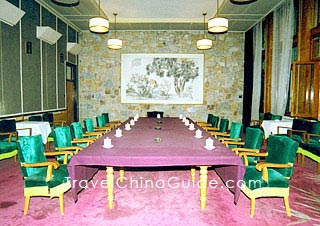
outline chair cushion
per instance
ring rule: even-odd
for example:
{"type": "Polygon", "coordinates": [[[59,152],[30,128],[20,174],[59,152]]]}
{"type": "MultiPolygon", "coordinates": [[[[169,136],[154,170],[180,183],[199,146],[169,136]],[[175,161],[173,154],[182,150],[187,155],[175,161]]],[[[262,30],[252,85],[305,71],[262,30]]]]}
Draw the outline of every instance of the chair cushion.
{"type": "Polygon", "coordinates": [[[10,152],[17,149],[17,144],[14,142],[4,142],[0,141],[0,154],[2,154],[10,152]]]}
{"type": "Polygon", "coordinates": [[[47,167],[39,167],[38,173],[28,177],[24,179],[24,186],[27,187],[49,186],[47,187],[52,188],[63,183],[68,181],[69,173],[68,175],[67,165],[63,164],[61,164],[59,168],[55,170],[53,168],[52,177],[50,181],[46,182],[46,177],[47,167]]]}
{"type": "Polygon", "coordinates": [[[318,156],[320,156],[320,145],[319,140],[318,142],[302,143],[300,145],[302,148],[318,156]]]}
{"type": "Polygon", "coordinates": [[[262,179],[262,172],[256,170],[255,166],[249,166],[247,167],[246,168],[246,172],[243,180],[246,186],[253,190],[265,187],[281,187],[285,188],[289,186],[289,179],[285,177],[280,173],[275,170],[271,169],[268,169],[268,183],[262,179]]]}

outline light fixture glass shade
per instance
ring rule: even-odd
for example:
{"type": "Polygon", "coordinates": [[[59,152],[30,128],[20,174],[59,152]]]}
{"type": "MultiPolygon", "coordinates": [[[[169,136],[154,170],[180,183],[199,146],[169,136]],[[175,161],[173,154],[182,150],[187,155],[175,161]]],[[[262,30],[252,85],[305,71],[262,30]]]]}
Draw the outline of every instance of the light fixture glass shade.
{"type": "Polygon", "coordinates": [[[202,50],[207,50],[212,48],[212,40],[204,38],[197,41],[197,49],[202,50]]]}
{"type": "Polygon", "coordinates": [[[227,31],[228,29],[228,19],[220,17],[214,17],[216,18],[211,18],[208,22],[208,31],[214,33],[222,33],[227,31]]]}
{"type": "Polygon", "coordinates": [[[109,31],[109,22],[106,18],[100,17],[93,17],[95,18],[90,18],[89,23],[89,29],[91,32],[98,33],[105,33],[109,31]]]}
{"type": "Polygon", "coordinates": [[[120,39],[115,38],[113,39],[109,39],[107,43],[108,48],[113,49],[115,50],[123,48],[122,47],[122,40],[120,39]]]}
{"type": "Polygon", "coordinates": [[[231,3],[240,5],[249,4],[254,2],[258,0],[230,0],[231,3]]]}

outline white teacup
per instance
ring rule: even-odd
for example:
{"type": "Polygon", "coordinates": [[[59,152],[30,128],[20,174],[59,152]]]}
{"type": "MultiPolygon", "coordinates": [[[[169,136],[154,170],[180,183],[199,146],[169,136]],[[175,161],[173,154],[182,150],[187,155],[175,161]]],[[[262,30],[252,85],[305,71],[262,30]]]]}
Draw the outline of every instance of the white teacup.
{"type": "Polygon", "coordinates": [[[132,119],[131,118],[130,123],[131,126],[135,125],[135,123],[134,119],[132,119]]]}
{"type": "Polygon", "coordinates": [[[119,127],[117,130],[116,128],[116,132],[115,136],[117,137],[121,137],[122,135],[122,131],[119,127]]]}
{"type": "Polygon", "coordinates": [[[127,123],[125,125],[125,130],[130,130],[131,128],[130,129],[130,125],[131,124],[127,123]]]}
{"type": "Polygon", "coordinates": [[[213,139],[211,139],[210,137],[206,139],[206,147],[208,148],[212,148],[214,143],[213,139]]]}
{"type": "Polygon", "coordinates": [[[194,124],[192,123],[190,123],[189,128],[189,130],[194,130],[194,124]]]}
{"type": "Polygon", "coordinates": [[[103,146],[107,148],[112,147],[111,139],[108,137],[104,139],[104,145],[103,146]]]}
{"type": "Polygon", "coordinates": [[[197,138],[201,138],[202,136],[202,132],[199,128],[197,131],[196,129],[196,133],[195,137],[197,138]]]}

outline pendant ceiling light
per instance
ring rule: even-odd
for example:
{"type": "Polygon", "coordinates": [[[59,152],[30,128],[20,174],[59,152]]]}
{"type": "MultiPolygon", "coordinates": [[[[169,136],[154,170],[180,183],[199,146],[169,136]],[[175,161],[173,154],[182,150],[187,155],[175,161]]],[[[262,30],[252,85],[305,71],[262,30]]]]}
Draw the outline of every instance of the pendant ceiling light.
{"type": "Polygon", "coordinates": [[[109,21],[105,18],[100,15],[101,8],[100,7],[100,0],[99,1],[99,16],[91,18],[90,17],[89,24],[89,30],[94,33],[107,33],[109,30],[109,21]]]}
{"type": "Polygon", "coordinates": [[[71,7],[79,5],[79,1],[81,0],[50,0],[54,3],[61,6],[67,7],[71,7]]]}
{"type": "Polygon", "coordinates": [[[218,17],[219,15],[219,1],[217,0],[217,7],[216,16],[208,21],[208,31],[214,33],[223,33],[228,31],[228,19],[222,17],[218,17]]]}
{"type": "Polygon", "coordinates": [[[231,3],[240,5],[249,4],[254,2],[258,0],[230,0],[231,3]]]}
{"type": "Polygon", "coordinates": [[[205,16],[208,14],[206,13],[201,14],[204,16],[204,31],[203,38],[198,40],[197,43],[197,49],[202,50],[207,50],[212,48],[212,41],[211,39],[207,39],[205,33],[206,32],[205,25],[205,16]]]}
{"type": "Polygon", "coordinates": [[[122,41],[121,39],[117,39],[116,36],[117,36],[116,31],[116,19],[117,13],[113,13],[113,14],[115,18],[115,38],[111,39],[109,39],[107,44],[108,48],[112,49],[117,50],[122,48],[122,41]]]}

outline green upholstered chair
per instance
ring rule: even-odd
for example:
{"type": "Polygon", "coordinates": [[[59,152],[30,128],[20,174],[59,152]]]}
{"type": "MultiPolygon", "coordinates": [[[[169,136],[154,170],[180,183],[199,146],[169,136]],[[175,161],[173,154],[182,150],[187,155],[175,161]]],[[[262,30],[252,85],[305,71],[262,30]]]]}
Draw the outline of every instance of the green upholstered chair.
{"type": "Polygon", "coordinates": [[[56,127],[63,126],[65,125],[66,121],[62,120],[56,121],[54,120],[54,116],[52,112],[46,112],[48,113],[44,113],[42,116],[43,121],[45,121],[49,122],[52,131],[49,135],[47,140],[46,149],[48,150],[50,146],[51,145],[49,144],[54,142],[53,131],[56,127]]]}
{"type": "Polygon", "coordinates": [[[243,125],[242,123],[232,122],[231,125],[230,129],[230,133],[224,132],[218,132],[212,131],[214,132],[209,131],[210,134],[214,136],[215,136],[216,139],[218,139],[223,142],[224,141],[240,141],[242,138],[243,129],[243,125]]]}
{"type": "Polygon", "coordinates": [[[164,112],[162,111],[150,111],[148,112],[147,113],[147,117],[152,118],[156,118],[158,114],[159,114],[162,119],[164,115],[164,112]]]}
{"type": "Polygon", "coordinates": [[[102,129],[107,131],[107,132],[111,130],[113,128],[109,126],[108,126],[105,120],[105,117],[102,115],[100,115],[96,117],[96,127],[94,128],[98,129],[102,129]]]}
{"type": "Polygon", "coordinates": [[[94,126],[93,120],[90,118],[85,118],[83,122],[84,122],[85,133],[86,132],[101,132],[99,133],[104,134],[110,131],[110,128],[109,127],[105,128],[103,127],[99,128],[94,126]]]}
{"type": "Polygon", "coordinates": [[[62,165],[55,161],[47,161],[46,156],[65,155],[64,159],[67,160],[68,155],[72,156],[73,152],[63,152],[57,153],[51,152],[45,153],[41,135],[34,136],[21,137],[18,141],[18,155],[20,163],[20,167],[24,182],[24,194],[25,198],[24,215],[27,214],[31,197],[40,196],[38,197],[46,196],[51,198],[59,196],[60,210],[61,215],[64,215],[64,193],[70,189],[71,185],[68,179],[69,175],[67,169],[67,164],[66,160],[62,165]]]}
{"type": "MultiPolygon", "coordinates": [[[[233,152],[235,152],[238,156],[240,152],[259,153],[264,140],[264,132],[259,128],[257,128],[247,127],[244,141],[223,141],[223,142],[227,147],[231,147],[233,152]]],[[[258,157],[250,157],[250,156],[244,159],[245,163],[244,163],[246,166],[251,165],[257,164],[257,162],[261,159],[257,156],[258,157]]]]}
{"type": "Polygon", "coordinates": [[[212,131],[221,132],[227,132],[229,127],[229,120],[227,119],[221,119],[219,125],[219,127],[204,127],[208,132],[212,131]]]}
{"type": "Polygon", "coordinates": [[[203,126],[201,127],[207,131],[218,130],[219,130],[219,123],[220,117],[216,116],[213,115],[211,118],[210,124],[212,125],[207,126],[203,126]]]}
{"type": "Polygon", "coordinates": [[[306,137],[305,141],[300,143],[300,146],[297,153],[298,153],[298,162],[303,166],[304,166],[304,162],[305,156],[317,162],[317,173],[320,174],[320,122],[317,122],[313,123],[312,129],[310,133],[306,133],[306,137]]]}
{"type": "Polygon", "coordinates": [[[290,179],[292,175],[294,166],[293,166],[299,143],[288,137],[282,136],[269,136],[267,143],[267,153],[265,153],[265,160],[254,166],[247,166],[243,181],[241,188],[242,192],[250,199],[250,216],[254,217],[255,200],[256,198],[267,197],[283,197],[287,215],[290,216],[289,197],[289,189],[290,179]]]}
{"type": "Polygon", "coordinates": [[[90,133],[83,133],[83,131],[82,124],[79,122],[73,122],[70,124],[71,138],[73,140],[89,140],[90,142],[91,143],[97,139],[102,136],[102,135],[103,134],[94,132],[90,133]]]}
{"type": "Polygon", "coordinates": [[[207,121],[206,122],[200,121],[195,122],[200,126],[203,127],[207,126],[211,126],[211,121],[213,116],[214,115],[209,113],[207,116],[207,121]]]}
{"type": "MultiPolygon", "coordinates": [[[[57,127],[53,130],[54,144],[54,150],[55,152],[66,151],[71,151],[75,154],[79,152],[78,151],[82,150],[83,147],[85,147],[89,145],[89,142],[87,141],[72,141],[71,138],[71,134],[70,127],[66,126],[64,127],[57,127]]],[[[56,160],[60,162],[64,161],[63,156],[57,156],[56,160]]]]}
{"type": "Polygon", "coordinates": [[[312,125],[311,124],[307,122],[308,121],[302,118],[296,118],[298,119],[293,119],[292,128],[287,127],[283,126],[278,126],[278,135],[279,133],[279,129],[284,128],[288,128],[287,133],[286,135],[290,137],[294,140],[300,143],[305,140],[305,135],[307,132],[307,124],[311,129],[312,125]]]}
{"type": "Polygon", "coordinates": [[[32,133],[32,128],[25,128],[17,129],[16,127],[16,123],[15,119],[6,119],[0,121],[0,141],[8,141],[9,139],[8,133],[9,134],[11,134],[11,141],[16,141],[18,138],[18,130],[27,130],[28,134],[31,135],[32,133]]]}
{"type": "Polygon", "coordinates": [[[110,120],[109,115],[109,113],[102,113],[103,118],[104,116],[105,122],[106,124],[104,125],[108,126],[112,128],[114,128],[118,127],[121,123],[121,121],[119,120],[110,120]]]}

